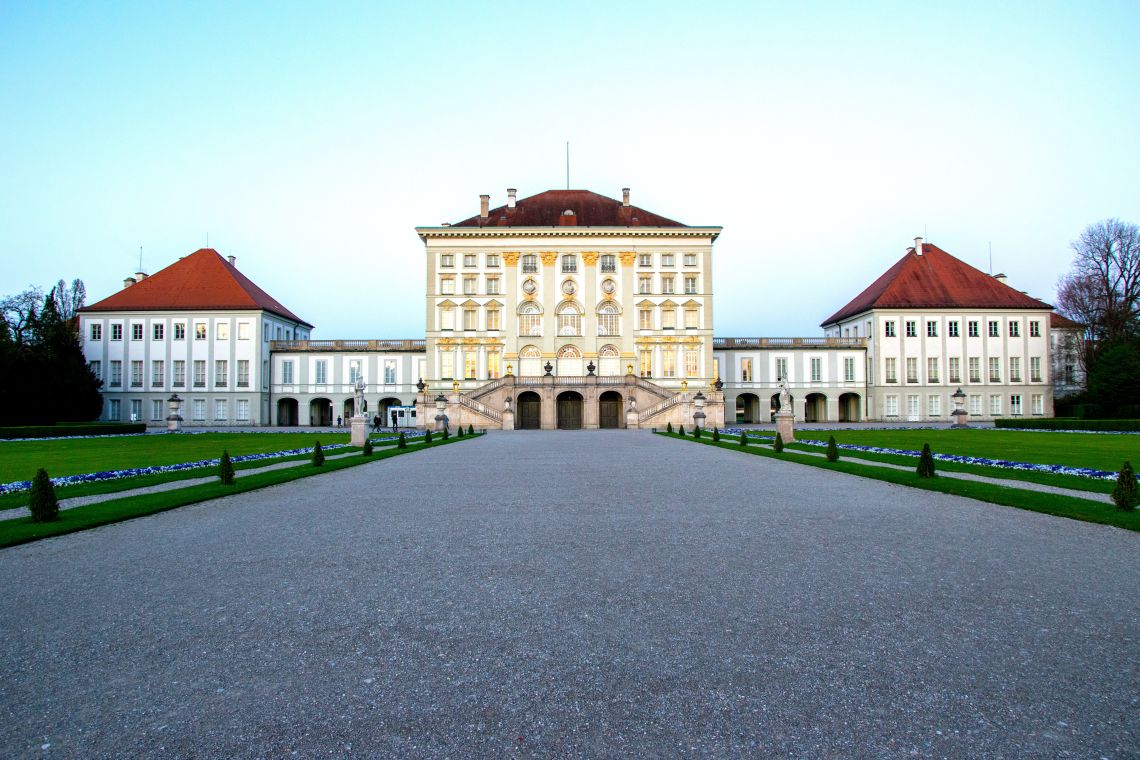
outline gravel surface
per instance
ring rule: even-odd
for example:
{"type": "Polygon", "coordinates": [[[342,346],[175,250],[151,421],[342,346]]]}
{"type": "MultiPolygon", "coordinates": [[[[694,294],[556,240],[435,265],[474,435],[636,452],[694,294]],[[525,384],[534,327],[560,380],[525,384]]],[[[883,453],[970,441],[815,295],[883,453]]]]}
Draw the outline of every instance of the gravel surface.
{"type": "Polygon", "coordinates": [[[503,433],[0,552],[0,571],[9,582],[0,611],[0,757],[459,757],[464,756],[1125,757],[1139,754],[1140,535],[630,431],[503,433]]]}

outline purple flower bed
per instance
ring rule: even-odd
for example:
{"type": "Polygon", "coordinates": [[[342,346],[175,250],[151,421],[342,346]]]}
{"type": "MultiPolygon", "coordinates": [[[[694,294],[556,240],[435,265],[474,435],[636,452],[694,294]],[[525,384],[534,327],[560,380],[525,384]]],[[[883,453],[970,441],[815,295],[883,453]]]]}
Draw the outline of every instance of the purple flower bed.
{"type": "MultiPolygon", "coordinates": [[[[216,466],[220,465],[220,458],[190,462],[140,468],[132,468],[51,478],[53,485],[58,486],[105,481],[153,474],[174,472],[216,466]]],[[[275,452],[232,456],[231,461],[236,463],[269,459],[312,453],[312,446],[275,452]]],[[[18,481],[0,485],[0,495],[30,490],[32,481],[18,481]]],[[[349,444],[329,444],[321,446],[324,451],[346,448],[349,444]]]]}

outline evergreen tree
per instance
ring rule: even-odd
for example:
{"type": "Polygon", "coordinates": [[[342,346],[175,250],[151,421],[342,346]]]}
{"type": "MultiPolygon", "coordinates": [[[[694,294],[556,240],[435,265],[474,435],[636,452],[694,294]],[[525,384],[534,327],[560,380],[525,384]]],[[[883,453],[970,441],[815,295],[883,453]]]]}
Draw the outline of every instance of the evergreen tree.
{"type": "Polygon", "coordinates": [[[467,431],[468,435],[474,435],[475,433],[473,426],[473,424],[469,424],[468,429],[467,431]]]}
{"type": "Polygon", "coordinates": [[[398,438],[397,447],[399,449],[407,449],[407,442],[405,434],[403,431],[401,431],[398,438]]]}
{"type": "Polygon", "coordinates": [[[678,434],[681,436],[685,436],[686,435],[684,425],[680,425],[678,430],[678,434]]]}
{"type": "Polygon", "coordinates": [[[674,431],[673,427],[670,420],[667,424],[666,432],[669,433],[673,433],[674,431]]]}
{"type": "Polygon", "coordinates": [[[1119,473],[1112,495],[1113,500],[1119,510],[1126,511],[1133,511],[1140,499],[1138,493],[1136,477],[1132,467],[1130,461],[1125,461],[1119,473]]]}
{"type": "Polygon", "coordinates": [[[782,452],[784,449],[784,442],[781,434],[777,431],[775,438],[773,446],[774,451],[778,453],[782,452]]]}
{"type": "Polygon", "coordinates": [[[836,462],[839,458],[839,454],[836,441],[833,435],[829,437],[826,452],[826,459],[831,462],[836,462]]]}
{"type": "Polygon", "coordinates": [[[739,438],[739,445],[744,446],[748,446],[748,438],[746,432],[742,431],[739,438]]]}
{"type": "Polygon", "coordinates": [[[445,425],[442,432],[441,436],[441,440],[448,440],[450,435],[448,426],[445,425]]]}
{"type": "Polygon", "coordinates": [[[372,456],[373,452],[373,447],[371,439],[366,439],[363,447],[362,454],[364,457],[368,457],[372,456]]]}
{"type": "Polygon", "coordinates": [[[59,507],[54,488],[49,476],[43,468],[39,468],[33,478],[29,505],[32,522],[50,522],[59,520],[59,507]]]}
{"type": "Polygon", "coordinates": [[[312,460],[312,464],[319,467],[323,465],[325,461],[325,457],[320,443],[316,441],[313,449],[312,460]]]}
{"type": "Polygon", "coordinates": [[[718,428],[714,427],[712,434],[712,441],[717,442],[720,440],[720,436],[718,428]]]}
{"type": "Polygon", "coordinates": [[[700,427],[695,425],[693,429],[692,435],[695,439],[699,439],[701,436],[701,431],[700,427]]]}
{"type": "Polygon", "coordinates": [[[432,434],[430,429],[425,430],[425,434],[423,438],[423,444],[432,444],[432,434]]]}
{"type": "Polygon", "coordinates": [[[232,462],[227,450],[224,450],[220,461],[219,470],[219,478],[221,483],[225,485],[230,485],[234,484],[236,476],[232,462]]]}
{"type": "Polygon", "coordinates": [[[464,437],[465,433],[464,429],[461,424],[457,429],[457,437],[464,437]]]}
{"type": "Polygon", "coordinates": [[[935,468],[935,464],[929,444],[930,443],[924,443],[917,468],[917,473],[920,478],[932,478],[936,477],[935,468]]]}

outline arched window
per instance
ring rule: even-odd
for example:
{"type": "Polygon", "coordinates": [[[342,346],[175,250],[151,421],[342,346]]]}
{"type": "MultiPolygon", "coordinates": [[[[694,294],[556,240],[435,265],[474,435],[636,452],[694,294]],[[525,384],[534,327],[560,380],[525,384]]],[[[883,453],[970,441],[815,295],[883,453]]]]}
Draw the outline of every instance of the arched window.
{"type": "Polygon", "coordinates": [[[528,301],[523,303],[518,307],[519,321],[519,336],[533,336],[537,337],[542,335],[542,310],[538,303],[528,301]]]}
{"type": "Polygon", "coordinates": [[[538,260],[536,254],[526,254],[522,256],[522,269],[523,273],[537,273],[538,269],[538,260]]]}
{"type": "Polygon", "coordinates": [[[519,353],[520,358],[541,358],[541,351],[535,346],[529,345],[522,348],[519,353]]]}
{"type": "Polygon", "coordinates": [[[537,376],[542,374],[541,365],[541,352],[536,346],[528,345],[519,350],[519,374],[522,376],[537,376]]]}
{"type": "Polygon", "coordinates": [[[615,346],[607,344],[600,348],[598,354],[600,358],[616,358],[620,357],[620,350],[615,346]]]}
{"type": "Polygon", "coordinates": [[[597,310],[598,336],[620,336],[621,332],[620,327],[620,322],[621,310],[619,305],[612,301],[608,301],[599,306],[597,310]]]}
{"type": "Polygon", "coordinates": [[[560,359],[580,359],[582,356],[581,352],[576,346],[570,345],[566,345],[559,350],[557,356],[560,359]]]}
{"type": "Polygon", "coordinates": [[[581,336],[582,309],[578,304],[572,301],[565,301],[556,309],[557,325],[557,336],[581,336]]]}

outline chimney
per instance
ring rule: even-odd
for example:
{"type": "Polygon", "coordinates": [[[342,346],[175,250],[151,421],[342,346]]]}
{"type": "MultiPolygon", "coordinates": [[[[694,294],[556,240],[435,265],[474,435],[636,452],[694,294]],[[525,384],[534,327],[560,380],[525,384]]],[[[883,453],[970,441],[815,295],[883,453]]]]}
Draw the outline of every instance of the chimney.
{"type": "Polygon", "coordinates": [[[126,277],[123,282],[123,288],[125,289],[137,283],[134,277],[126,277]]]}
{"type": "Polygon", "coordinates": [[[923,255],[923,237],[914,237],[914,249],[917,255],[923,255]]]}
{"type": "Polygon", "coordinates": [[[489,200],[490,196],[487,194],[480,194],[480,217],[484,219],[488,218],[489,214],[489,200]]]}
{"type": "Polygon", "coordinates": [[[994,279],[1001,283],[1006,284],[1007,276],[1003,273],[999,273],[992,276],[994,279]]]}
{"type": "Polygon", "coordinates": [[[230,265],[236,267],[236,256],[232,255],[227,256],[230,265]]]}
{"type": "Polygon", "coordinates": [[[623,207],[630,207],[630,188],[626,188],[622,188],[623,200],[623,207]]]}
{"type": "Polygon", "coordinates": [[[143,271],[139,271],[134,274],[134,279],[136,282],[140,282],[145,279],[148,275],[143,271]]]}
{"type": "Polygon", "coordinates": [[[508,208],[515,208],[516,204],[516,196],[517,190],[514,188],[507,188],[507,194],[508,202],[507,204],[508,208]]]}

